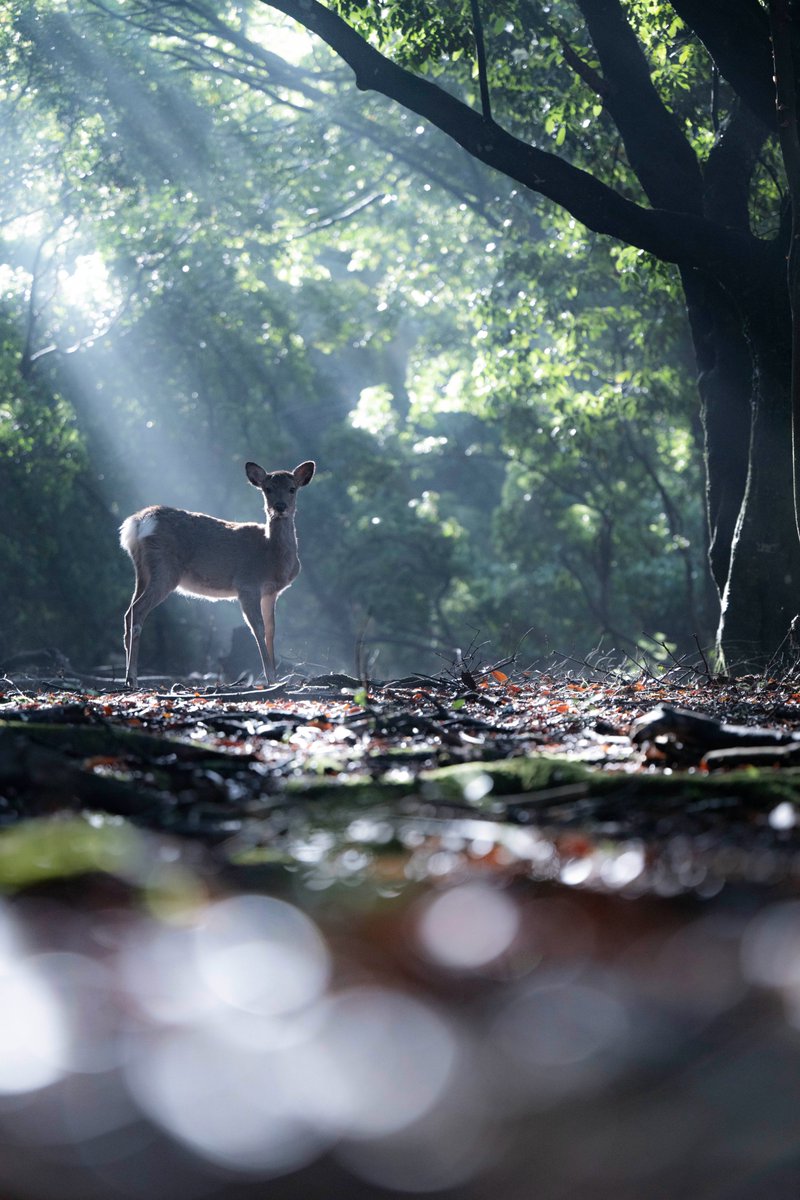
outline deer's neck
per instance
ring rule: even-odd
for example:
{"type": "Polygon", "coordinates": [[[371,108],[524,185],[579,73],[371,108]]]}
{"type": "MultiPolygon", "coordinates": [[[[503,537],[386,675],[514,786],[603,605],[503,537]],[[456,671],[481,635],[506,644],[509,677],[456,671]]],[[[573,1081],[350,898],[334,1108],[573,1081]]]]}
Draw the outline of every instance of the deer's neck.
{"type": "Polygon", "coordinates": [[[271,519],[267,518],[265,527],[266,537],[269,544],[271,558],[281,576],[296,574],[299,567],[299,561],[297,551],[297,539],[294,516],[271,519]]]}

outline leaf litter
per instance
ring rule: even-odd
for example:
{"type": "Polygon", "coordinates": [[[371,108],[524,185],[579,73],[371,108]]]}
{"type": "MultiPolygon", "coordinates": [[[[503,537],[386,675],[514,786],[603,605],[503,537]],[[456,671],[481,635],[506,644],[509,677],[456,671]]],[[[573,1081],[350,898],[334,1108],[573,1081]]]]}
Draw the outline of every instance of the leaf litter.
{"type": "Polygon", "coordinates": [[[367,684],[347,676],[292,677],[270,688],[76,693],[16,689],[0,698],[0,822],[7,827],[24,818],[66,810],[107,812],[159,830],[203,840],[230,865],[282,861],[303,872],[313,887],[327,887],[343,878],[393,876],[398,887],[409,880],[487,870],[625,894],[715,894],[727,881],[792,884],[800,872],[797,806],[800,795],[800,694],[792,683],[758,680],[672,682],[645,675],[637,679],[516,671],[506,664],[489,670],[367,684]]]}

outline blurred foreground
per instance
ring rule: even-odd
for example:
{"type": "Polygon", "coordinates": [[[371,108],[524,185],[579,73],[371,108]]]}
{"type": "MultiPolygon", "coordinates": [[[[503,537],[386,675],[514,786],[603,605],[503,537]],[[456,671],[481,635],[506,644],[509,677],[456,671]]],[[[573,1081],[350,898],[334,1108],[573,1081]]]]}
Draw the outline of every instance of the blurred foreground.
{"type": "Polygon", "coordinates": [[[800,1176],[797,1129],[800,1106],[800,901],[729,888],[713,900],[621,897],[507,878],[482,866],[482,847],[467,847],[457,875],[398,887],[367,882],[308,889],[286,868],[248,868],[235,881],[213,872],[203,852],[117,822],[92,829],[92,854],[106,855],[108,869],[80,875],[84,822],[51,822],[47,843],[39,830],[16,830],[21,858],[35,846],[39,870],[52,877],[3,900],[0,910],[0,1186],[6,1200],[68,1198],[315,1197],[439,1193],[466,1198],[513,1197],[795,1197],[800,1176]],[[58,878],[72,842],[71,879],[58,878]]]}
{"type": "Polygon", "coordinates": [[[494,669],[479,680],[412,680],[367,691],[339,677],[248,693],[61,694],[17,686],[0,702],[0,1191],[3,1200],[228,1200],[433,1195],[461,1200],[662,1200],[796,1200],[800,1192],[800,931],[797,739],[800,691],[677,684],[510,678],[494,669]],[[760,764],[731,769],[689,743],[685,718],[672,737],[661,704],[676,704],[745,726],[770,725],[782,742],[737,748],[760,764]]]}

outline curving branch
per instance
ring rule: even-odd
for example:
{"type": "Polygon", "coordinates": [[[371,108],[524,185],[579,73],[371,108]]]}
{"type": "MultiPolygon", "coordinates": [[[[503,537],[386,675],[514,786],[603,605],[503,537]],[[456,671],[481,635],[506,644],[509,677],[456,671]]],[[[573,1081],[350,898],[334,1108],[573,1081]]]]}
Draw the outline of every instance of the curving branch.
{"type": "Polygon", "coordinates": [[[524,187],[557,203],[589,229],[638,247],[665,261],[708,270],[733,283],[750,267],[759,268],[766,250],[757,240],[740,231],[722,228],[692,212],[647,208],[630,201],[594,177],[552,153],[544,151],[517,138],[438,85],[397,65],[369,44],[338,15],[315,0],[261,0],[266,5],[291,17],[322,39],[353,69],[359,89],[373,90],[397,102],[443,131],[473,156],[524,187]]]}
{"type": "Polygon", "coordinates": [[[314,234],[335,224],[348,220],[374,203],[382,201],[385,197],[385,192],[374,192],[339,211],[324,217],[300,231],[288,235],[287,241],[292,242],[314,234]]]}

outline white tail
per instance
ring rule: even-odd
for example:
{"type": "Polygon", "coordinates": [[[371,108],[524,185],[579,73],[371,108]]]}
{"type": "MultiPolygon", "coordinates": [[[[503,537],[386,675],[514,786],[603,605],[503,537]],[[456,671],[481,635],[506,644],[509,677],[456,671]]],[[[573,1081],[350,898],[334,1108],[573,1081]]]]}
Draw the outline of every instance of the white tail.
{"type": "Polygon", "coordinates": [[[133,561],[136,577],[134,595],[125,616],[126,685],[136,686],[139,643],[142,627],[148,614],[174,591],[214,600],[238,598],[245,621],[256,640],[266,679],[275,678],[274,637],[274,613],[277,596],[291,584],[300,570],[294,517],[297,489],[308,484],[315,473],[315,463],[307,460],[292,471],[267,472],[251,461],[244,465],[249,481],[263,492],[266,515],[265,524],[227,522],[198,513],[162,506],[151,506],[125,519],[120,529],[120,542],[133,561]]]}

